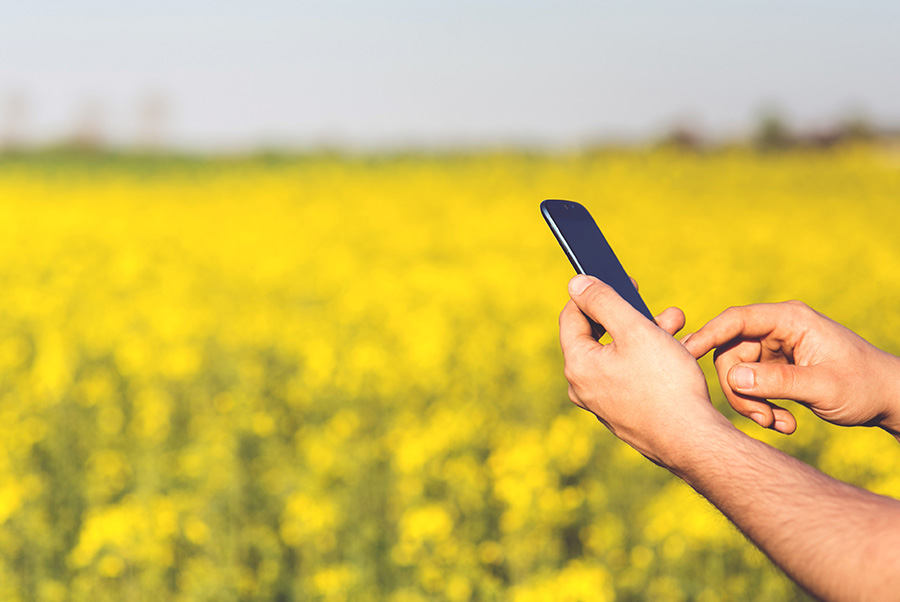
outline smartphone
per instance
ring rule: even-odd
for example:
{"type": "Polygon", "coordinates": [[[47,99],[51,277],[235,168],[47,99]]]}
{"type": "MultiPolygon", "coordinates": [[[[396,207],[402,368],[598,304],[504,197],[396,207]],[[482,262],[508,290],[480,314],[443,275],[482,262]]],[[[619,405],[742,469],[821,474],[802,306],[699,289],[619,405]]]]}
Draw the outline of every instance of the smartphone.
{"type": "Polygon", "coordinates": [[[563,200],[544,200],[541,204],[542,215],[577,273],[594,276],[610,286],[637,310],[654,323],[654,318],[597,225],[587,209],[579,203],[563,200]]]}

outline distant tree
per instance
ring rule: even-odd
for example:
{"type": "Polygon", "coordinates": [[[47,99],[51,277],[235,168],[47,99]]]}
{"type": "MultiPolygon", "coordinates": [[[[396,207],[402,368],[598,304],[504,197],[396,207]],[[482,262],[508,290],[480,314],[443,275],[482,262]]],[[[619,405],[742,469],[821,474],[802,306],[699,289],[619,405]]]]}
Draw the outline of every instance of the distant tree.
{"type": "Polygon", "coordinates": [[[841,134],[842,140],[848,142],[867,142],[871,141],[877,137],[877,131],[864,115],[858,113],[849,117],[842,122],[838,128],[841,134]]]}
{"type": "Polygon", "coordinates": [[[804,133],[795,137],[795,142],[801,146],[822,149],[828,149],[842,144],[866,142],[874,140],[877,136],[877,132],[862,115],[857,114],[830,126],[804,133]]]}
{"type": "Polygon", "coordinates": [[[679,150],[694,151],[700,150],[705,146],[705,141],[704,137],[697,127],[690,124],[681,123],[674,126],[663,138],[660,143],[663,147],[675,148],[679,150]]]}
{"type": "Polygon", "coordinates": [[[794,139],[784,117],[781,112],[774,108],[767,108],[761,114],[754,137],[754,145],[762,151],[782,150],[791,147],[794,143],[794,139]]]}
{"type": "Polygon", "coordinates": [[[27,143],[25,128],[28,111],[28,99],[22,91],[12,91],[4,99],[2,105],[2,125],[0,125],[0,149],[14,151],[22,149],[27,143]]]}
{"type": "Polygon", "coordinates": [[[83,101],[76,112],[74,127],[69,144],[75,149],[83,151],[99,150],[103,145],[103,124],[105,111],[103,106],[97,99],[88,99],[83,101]]]}
{"type": "Polygon", "coordinates": [[[136,144],[137,148],[144,151],[153,151],[161,149],[164,144],[164,137],[165,123],[169,113],[169,108],[164,95],[158,92],[148,92],[138,101],[138,128],[136,144]]]}

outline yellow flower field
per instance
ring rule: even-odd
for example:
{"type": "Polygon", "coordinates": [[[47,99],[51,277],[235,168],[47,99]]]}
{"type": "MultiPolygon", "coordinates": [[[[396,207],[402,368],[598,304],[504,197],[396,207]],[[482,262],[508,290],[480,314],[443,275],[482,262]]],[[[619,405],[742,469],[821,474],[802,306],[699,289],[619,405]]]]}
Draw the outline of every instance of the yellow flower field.
{"type": "MultiPolygon", "coordinates": [[[[673,304],[685,309],[691,331],[729,305],[800,298],[895,354],[900,351],[900,152],[888,148],[850,147],[835,151],[759,154],[740,149],[701,155],[662,150],[543,155],[519,153],[377,157],[308,156],[291,159],[0,158],[0,600],[285,600],[366,601],[794,600],[803,595],[700,497],[623,444],[567,399],[556,327],[572,271],[537,210],[543,198],[570,198],[587,204],[655,312],[673,304]]],[[[881,430],[832,428],[795,407],[800,427],[791,438],[767,432],[721,408],[747,431],[849,482],[900,497],[900,445],[881,430]]],[[[708,358],[702,360],[718,407],[723,401],[708,358]]]]}

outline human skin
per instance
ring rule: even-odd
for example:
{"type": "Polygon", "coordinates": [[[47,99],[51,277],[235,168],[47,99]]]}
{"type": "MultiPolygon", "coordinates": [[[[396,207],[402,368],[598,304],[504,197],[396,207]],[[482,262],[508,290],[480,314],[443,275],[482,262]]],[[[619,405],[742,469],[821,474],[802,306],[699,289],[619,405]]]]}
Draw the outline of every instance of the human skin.
{"type": "Polygon", "coordinates": [[[698,359],[716,348],[714,362],[725,397],[736,411],[763,426],[788,434],[796,430],[796,421],[789,411],[773,403],[768,399],[790,399],[805,405],[823,420],[842,426],[879,426],[895,436],[900,435],[900,359],[875,347],[858,335],[799,301],[729,308],[681,342],[698,359]]]}
{"type": "MultiPolygon", "coordinates": [[[[576,276],[569,284],[571,300],[560,314],[560,333],[570,397],[575,404],[591,412],[617,436],[656,463],[669,469],[709,500],[793,579],[815,596],[827,600],[882,600],[896,598],[900,589],[900,503],[834,479],[785,454],[742,433],[711,405],[704,375],[691,352],[673,337],[684,325],[684,313],[672,307],[651,323],[606,285],[588,276],[576,276]],[[606,328],[613,341],[603,346],[593,336],[586,314],[606,328]]],[[[721,337],[707,335],[720,332],[716,325],[694,342],[700,331],[688,340],[689,347],[699,350],[721,337]]],[[[846,413],[850,423],[870,415],[846,413]]],[[[772,425],[777,421],[777,411],[767,405],[772,412],[772,425]]],[[[841,409],[853,404],[842,397],[841,409]]]]}

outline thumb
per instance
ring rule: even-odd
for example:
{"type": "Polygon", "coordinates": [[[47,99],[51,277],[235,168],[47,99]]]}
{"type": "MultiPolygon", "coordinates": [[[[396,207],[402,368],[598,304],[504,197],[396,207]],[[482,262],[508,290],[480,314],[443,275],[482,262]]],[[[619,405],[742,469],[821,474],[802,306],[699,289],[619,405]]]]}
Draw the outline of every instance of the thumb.
{"type": "Polygon", "coordinates": [[[592,276],[582,275],[577,275],[569,283],[569,292],[572,299],[581,311],[608,331],[614,340],[620,337],[625,337],[636,328],[640,328],[649,322],[610,286],[602,281],[592,276]]]}
{"type": "Polygon", "coordinates": [[[831,397],[831,391],[826,377],[813,367],[804,367],[791,364],[769,363],[742,363],[734,366],[728,371],[727,379],[730,386],[736,392],[760,398],[773,399],[787,399],[807,403],[813,400],[822,400],[831,397]]]}

